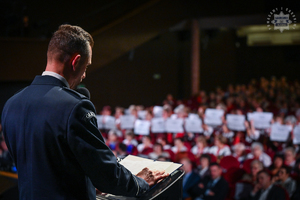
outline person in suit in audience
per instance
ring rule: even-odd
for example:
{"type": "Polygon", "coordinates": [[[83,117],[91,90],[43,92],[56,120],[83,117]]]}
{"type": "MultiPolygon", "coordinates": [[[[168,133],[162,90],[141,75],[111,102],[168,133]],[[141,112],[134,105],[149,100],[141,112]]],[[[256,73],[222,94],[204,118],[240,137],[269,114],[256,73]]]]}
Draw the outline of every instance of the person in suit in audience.
{"type": "Polygon", "coordinates": [[[195,197],[195,200],[225,200],[229,189],[229,185],[226,180],[222,177],[222,170],[221,166],[217,163],[212,163],[210,166],[210,177],[208,177],[202,180],[196,185],[192,188],[191,188],[189,192],[195,197]]]}
{"type": "Polygon", "coordinates": [[[271,175],[268,171],[264,170],[262,170],[258,173],[257,177],[258,181],[251,193],[250,195],[250,199],[253,200],[282,200],[286,199],[286,194],[284,189],[274,184],[272,184],[272,179],[271,175]]]}
{"type": "Polygon", "coordinates": [[[210,171],[209,169],[211,157],[207,154],[202,154],[200,158],[200,165],[198,167],[198,174],[200,175],[201,179],[205,179],[205,178],[210,176],[210,171]]]}
{"type": "Polygon", "coordinates": [[[183,195],[183,199],[187,199],[192,197],[191,196],[188,191],[200,181],[200,177],[197,173],[193,171],[193,166],[191,160],[188,158],[182,158],[180,161],[181,164],[183,164],[182,168],[185,173],[183,179],[183,185],[182,189],[183,195]]]}
{"type": "Polygon", "coordinates": [[[279,174],[272,179],[276,182],[274,183],[280,185],[284,188],[285,188],[289,195],[289,197],[293,197],[292,196],[296,190],[297,186],[296,183],[297,182],[290,177],[291,171],[291,167],[287,166],[283,166],[279,169],[278,173],[279,174]]]}

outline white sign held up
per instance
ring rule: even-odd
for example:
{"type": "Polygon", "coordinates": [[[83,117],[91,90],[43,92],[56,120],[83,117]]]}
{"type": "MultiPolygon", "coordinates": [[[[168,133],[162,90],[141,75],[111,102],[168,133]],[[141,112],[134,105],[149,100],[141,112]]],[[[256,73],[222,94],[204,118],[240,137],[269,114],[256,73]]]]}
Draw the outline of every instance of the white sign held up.
{"type": "Polygon", "coordinates": [[[288,138],[290,131],[290,126],[286,125],[277,124],[273,124],[271,127],[271,132],[270,139],[271,141],[286,142],[288,138]]]}
{"type": "Polygon", "coordinates": [[[198,133],[202,133],[203,132],[202,123],[201,119],[198,117],[199,118],[195,118],[191,117],[193,118],[186,118],[185,121],[185,128],[186,132],[198,133]]]}
{"type": "Polygon", "coordinates": [[[296,144],[300,144],[300,125],[296,125],[298,126],[295,126],[293,133],[294,134],[293,143],[296,144]]]}
{"type": "Polygon", "coordinates": [[[271,121],[273,117],[273,113],[269,112],[254,112],[252,113],[247,113],[247,115],[248,121],[253,120],[254,124],[254,127],[258,129],[265,129],[270,127],[271,125],[271,121]]]}
{"type": "Polygon", "coordinates": [[[165,123],[165,127],[167,132],[176,133],[180,133],[184,132],[183,127],[183,119],[179,118],[176,119],[168,118],[165,123]]]}
{"type": "Polygon", "coordinates": [[[131,115],[122,115],[120,118],[120,123],[121,129],[132,129],[134,128],[135,116],[131,115]]]}
{"type": "Polygon", "coordinates": [[[209,125],[216,126],[222,125],[222,117],[224,114],[224,110],[217,109],[213,109],[207,108],[205,111],[205,116],[204,120],[205,124],[209,125]]]}
{"type": "Polygon", "coordinates": [[[152,133],[161,133],[165,132],[165,123],[164,118],[152,118],[151,125],[151,129],[152,133]]]}
{"type": "Polygon", "coordinates": [[[134,133],[140,135],[149,135],[150,131],[150,121],[144,120],[139,120],[139,119],[135,121],[134,129],[134,133]]]}
{"type": "Polygon", "coordinates": [[[227,125],[230,130],[237,131],[245,131],[245,117],[244,115],[228,114],[226,116],[227,125]]]}

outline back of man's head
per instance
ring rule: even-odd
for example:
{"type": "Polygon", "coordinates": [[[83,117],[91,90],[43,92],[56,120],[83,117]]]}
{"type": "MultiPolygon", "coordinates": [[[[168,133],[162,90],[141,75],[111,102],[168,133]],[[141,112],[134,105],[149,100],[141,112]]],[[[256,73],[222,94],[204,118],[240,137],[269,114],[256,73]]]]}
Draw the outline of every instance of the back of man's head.
{"type": "Polygon", "coordinates": [[[54,60],[59,61],[63,63],[67,62],[75,53],[77,53],[83,56],[87,56],[89,53],[89,46],[93,47],[94,43],[92,36],[87,32],[80,27],[76,26],[68,25],[61,25],[58,30],[54,33],[49,43],[48,47],[47,56],[48,62],[54,60]]]}

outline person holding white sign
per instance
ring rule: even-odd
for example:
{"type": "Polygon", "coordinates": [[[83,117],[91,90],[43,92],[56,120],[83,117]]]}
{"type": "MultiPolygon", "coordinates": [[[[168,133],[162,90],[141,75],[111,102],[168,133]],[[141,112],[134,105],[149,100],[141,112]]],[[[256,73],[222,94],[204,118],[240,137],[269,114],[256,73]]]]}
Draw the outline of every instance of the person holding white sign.
{"type": "Polygon", "coordinates": [[[230,130],[229,129],[227,125],[225,124],[223,124],[222,127],[222,135],[231,141],[232,141],[232,140],[234,136],[234,132],[230,130]]]}

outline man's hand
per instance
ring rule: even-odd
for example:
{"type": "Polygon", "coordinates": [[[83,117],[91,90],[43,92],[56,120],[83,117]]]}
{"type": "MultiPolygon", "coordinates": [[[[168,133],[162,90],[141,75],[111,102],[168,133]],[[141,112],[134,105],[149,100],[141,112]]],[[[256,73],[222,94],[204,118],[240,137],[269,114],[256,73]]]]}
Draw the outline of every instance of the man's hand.
{"type": "Polygon", "coordinates": [[[151,170],[146,167],[147,168],[145,168],[140,172],[135,176],[137,176],[143,179],[148,183],[150,187],[152,186],[169,175],[167,172],[166,174],[164,170],[161,171],[157,170],[151,170]]]}

